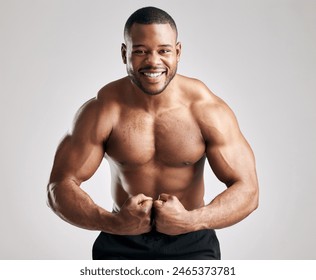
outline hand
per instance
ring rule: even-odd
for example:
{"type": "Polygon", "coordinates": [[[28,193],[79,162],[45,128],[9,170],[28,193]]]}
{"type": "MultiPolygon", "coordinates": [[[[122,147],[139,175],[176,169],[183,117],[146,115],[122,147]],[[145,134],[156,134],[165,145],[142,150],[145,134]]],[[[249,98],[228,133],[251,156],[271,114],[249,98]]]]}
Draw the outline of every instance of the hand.
{"type": "Polygon", "coordinates": [[[155,221],[156,230],[159,232],[170,235],[176,235],[184,233],[190,232],[192,227],[191,226],[193,221],[190,218],[190,212],[186,210],[176,196],[165,194],[161,194],[158,199],[159,200],[154,201],[155,221]]]}
{"type": "Polygon", "coordinates": [[[123,205],[120,210],[115,216],[116,220],[115,221],[116,230],[116,234],[123,235],[136,235],[148,232],[151,230],[151,212],[153,203],[153,199],[142,194],[137,195],[129,198],[123,205]]]}

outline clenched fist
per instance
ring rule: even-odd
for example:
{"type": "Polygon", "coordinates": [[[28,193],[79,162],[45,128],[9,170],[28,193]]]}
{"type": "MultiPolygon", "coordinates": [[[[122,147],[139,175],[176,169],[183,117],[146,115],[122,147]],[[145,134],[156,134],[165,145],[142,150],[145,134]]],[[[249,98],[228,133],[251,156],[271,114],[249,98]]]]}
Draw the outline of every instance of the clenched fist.
{"type": "Polygon", "coordinates": [[[138,195],[131,197],[124,203],[119,212],[115,214],[115,227],[117,230],[117,234],[122,235],[136,235],[148,232],[151,230],[151,214],[153,203],[153,199],[142,194],[138,194],[138,195]]]}
{"type": "Polygon", "coordinates": [[[154,201],[153,205],[154,209],[155,217],[155,222],[156,230],[159,232],[170,235],[176,235],[184,233],[191,231],[192,227],[192,223],[194,223],[191,218],[190,212],[186,210],[176,196],[165,194],[161,194],[158,200],[154,201]]]}

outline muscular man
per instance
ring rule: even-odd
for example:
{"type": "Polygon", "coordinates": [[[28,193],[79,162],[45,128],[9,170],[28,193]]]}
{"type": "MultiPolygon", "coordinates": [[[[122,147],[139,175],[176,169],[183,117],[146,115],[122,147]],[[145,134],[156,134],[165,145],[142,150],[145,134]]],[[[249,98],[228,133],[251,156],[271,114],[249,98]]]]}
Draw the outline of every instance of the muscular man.
{"type": "Polygon", "coordinates": [[[136,11],[127,21],[124,32],[125,43],[121,49],[123,61],[126,65],[128,76],[107,85],[100,90],[97,96],[83,105],[76,116],[73,129],[63,140],[57,150],[48,186],[48,203],[55,213],[68,222],[82,228],[101,231],[93,247],[93,259],[220,259],[219,243],[214,230],[230,226],[242,220],[256,208],[258,203],[258,186],[253,153],[247,142],[241,133],[234,115],[229,107],[200,81],[176,74],[181,52],[181,45],[177,40],[177,28],[172,18],[165,12],[156,8],[148,7],[136,11]],[[99,206],[80,188],[80,184],[90,178],[98,168],[104,157],[108,160],[111,170],[111,189],[114,205],[111,212],[99,206]],[[216,177],[228,187],[208,203],[204,204],[204,189],[203,172],[206,158],[216,177]]]}

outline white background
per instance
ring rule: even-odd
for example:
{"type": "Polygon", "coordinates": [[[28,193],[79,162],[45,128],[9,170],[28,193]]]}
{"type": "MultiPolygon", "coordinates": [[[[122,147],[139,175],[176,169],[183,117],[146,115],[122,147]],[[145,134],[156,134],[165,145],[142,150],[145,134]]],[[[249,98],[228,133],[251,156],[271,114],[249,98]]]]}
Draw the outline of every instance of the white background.
{"type": "MultiPolygon", "coordinates": [[[[1,181],[0,188],[0,259],[91,259],[91,247],[98,233],[77,228],[62,221],[46,206],[46,186],[57,145],[71,125],[76,110],[105,84],[126,75],[120,56],[120,46],[123,40],[123,27],[128,16],[138,8],[149,5],[160,7],[170,13],[177,23],[183,48],[182,58],[179,67],[179,73],[201,79],[214,92],[226,101],[235,112],[242,130],[255,152],[260,186],[260,205],[257,211],[240,223],[229,228],[217,231],[221,243],[223,259],[316,259],[316,223],[315,219],[316,179],[316,109],[316,0],[248,0],[143,1],[67,0],[35,1],[0,0],[0,125],[1,129],[0,162],[1,181]]],[[[95,201],[107,209],[112,209],[109,187],[111,177],[105,160],[94,177],[83,186],[95,201]]],[[[205,201],[209,202],[216,194],[224,189],[206,164],[205,178],[207,187],[205,201]]]]}

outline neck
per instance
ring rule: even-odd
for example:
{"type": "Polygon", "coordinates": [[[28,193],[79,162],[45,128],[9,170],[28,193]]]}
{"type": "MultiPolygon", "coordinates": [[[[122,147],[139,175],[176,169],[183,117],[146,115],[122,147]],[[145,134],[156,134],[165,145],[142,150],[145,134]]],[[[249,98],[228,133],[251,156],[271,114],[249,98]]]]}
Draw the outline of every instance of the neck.
{"type": "Polygon", "coordinates": [[[174,102],[177,97],[177,94],[178,90],[176,90],[175,85],[175,81],[173,81],[177,78],[175,76],[174,78],[169,84],[166,88],[165,90],[158,94],[154,95],[147,94],[145,93],[137,86],[131,81],[130,81],[132,85],[132,97],[135,105],[142,108],[147,111],[153,113],[157,113],[162,110],[165,110],[172,107],[175,102],[174,102]]]}

